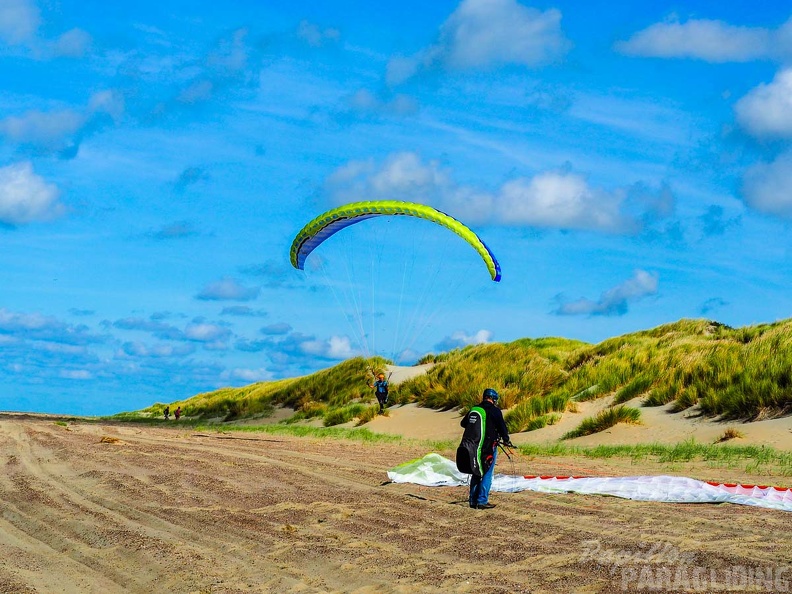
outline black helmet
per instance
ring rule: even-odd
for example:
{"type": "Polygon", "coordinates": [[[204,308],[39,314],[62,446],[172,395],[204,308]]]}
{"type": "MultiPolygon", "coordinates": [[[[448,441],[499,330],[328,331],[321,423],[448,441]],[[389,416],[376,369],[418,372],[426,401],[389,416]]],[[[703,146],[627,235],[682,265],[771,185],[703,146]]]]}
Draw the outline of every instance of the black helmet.
{"type": "Polygon", "coordinates": [[[493,389],[492,388],[488,388],[484,390],[482,397],[484,399],[489,398],[493,400],[493,402],[498,402],[499,398],[499,394],[493,389]]]}

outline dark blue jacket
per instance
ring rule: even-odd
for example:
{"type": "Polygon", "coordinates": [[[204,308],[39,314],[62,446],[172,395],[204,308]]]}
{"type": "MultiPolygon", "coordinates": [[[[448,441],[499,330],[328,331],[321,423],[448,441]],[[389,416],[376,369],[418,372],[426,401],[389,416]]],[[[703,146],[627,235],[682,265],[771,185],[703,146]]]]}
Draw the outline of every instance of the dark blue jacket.
{"type": "MultiPolygon", "coordinates": [[[[510,442],[509,434],[501,410],[494,404],[488,400],[484,400],[476,406],[478,406],[484,409],[486,414],[485,443],[489,448],[489,444],[494,444],[499,436],[503,442],[510,442]]],[[[462,428],[467,428],[469,413],[462,419],[461,424],[462,428]]]]}

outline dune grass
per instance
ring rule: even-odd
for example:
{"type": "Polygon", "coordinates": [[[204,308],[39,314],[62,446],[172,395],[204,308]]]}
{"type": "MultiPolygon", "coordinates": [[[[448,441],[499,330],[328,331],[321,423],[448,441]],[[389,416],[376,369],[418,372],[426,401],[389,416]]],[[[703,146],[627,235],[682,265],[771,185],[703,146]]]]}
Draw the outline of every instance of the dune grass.
{"type": "MultiPolygon", "coordinates": [[[[695,407],[702,415],[735,420],[752,420],[792,414],[792,320],[735,329],[709,320],[682,320],[645,331],[615,337],[594,345],[561,338],[522,339],[513,342],[476,345],[436,355],[427,355],[422,361],[435,363],[427,373],[416,377],[391,390],[391,404],[413,402],[426,407],[445,410],[458,408],[463,413],[480,400],[481,391],[490,386],[499,391],[510,432],[532,430],[556,415],[562,415],[577,403],[610,396],[616,406],[638,399],[640,406],[667,406],[675,413],[695,407]]],[[[231,421],[265,415],[276,405],[288,406],[295,410],[294,421],[321,416],[328,425],[347,422],[351,410],[354,418],[371,417],[357,405],[367,406],[374,401],[367,384],[372,369],[381,369],[386,360],[357,358],[304,377],[257,383],[239,388],[225,388],[169,404],[172,409],[181,404],[185,417],[231,421]]],[[[158,403],[141,412],[160,417],[165,405],[158,403]]]]}
{"type": "Polygon", "coordinates": [[[323,439],[340,439],[373,443],[392,443],[403,442],[403,437],[396,435],[375,433],[365,428],[316,427],[301,425],[275,424],[261,425],[225,425],[221,427],[215,424],[202,424],[198,423],[192,428],[196,431],[224,433],[236,432],[253,433],[261,433],[273,435],[283,435],[323,439]]]}
{"type": "MultiPolygon", "coordinates": [[[[373,373],[382,369],[388,362],[384,359],[377,357],[369,359],[358,357],[343,362],[331,368],[302,377],[257,383],[238,388],[225,388],[200,394],[186,400],[169,403],[171,411],[181,404],[183,417],[203,419],[221,419],[225,421],[254,418],[273,411],[275,405],[288,406],[303,414],[303,418],[330,415],[332,425],[339,414],[334,409],[343,409],[356,402],[368,402],[374,397],[368,385],[373,373]]],[[[139,412],[161,418],[166,404],[157,403],[139,412]]],[[[397,390],[393,397],[397,400],[397,390]]]]}
{"type": "Polygon", "coordinates": [[[746,472],[764,473],[769,475],[792,476],[792,452],[777,450],[771,447],[722,444],[704,444],[691,439],[674,445],[658,444],[604,445],[589,447],[560,442],[545,445],[525,444],[518,447],[519,453],[529,456],[552,457],[582,457],[594,459],[623,458],[631,459],[635,462],[649,461],[669,463],[704,461],[711,465],[729,468],[744,464],[746,472]]]}
{"type": "Polygon", "coordinates": [[[561,439],[569,439],[597,433],[605,430],[619,423],[638,424],[640,423],[641,410],[635,408],[622,405],[620,406],[607,408],[593,417],[589,417],[583,420],[577,428],[564,434],[561,439]]]}

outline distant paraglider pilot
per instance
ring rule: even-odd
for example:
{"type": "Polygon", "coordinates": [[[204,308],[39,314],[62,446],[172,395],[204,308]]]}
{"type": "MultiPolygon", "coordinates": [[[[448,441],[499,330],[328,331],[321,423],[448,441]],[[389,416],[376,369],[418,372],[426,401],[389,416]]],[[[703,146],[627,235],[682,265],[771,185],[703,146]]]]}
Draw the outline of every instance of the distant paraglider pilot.
{"type": "Polygon", "coordinates": [[[383,373],[379,373],[376,380],[373,384],[369,384],[369,387],[375,390],[375,394],[380,407],[380,413],[383,413],[388,400],[389,384],[383,373]]]}
{"type": "Polygon", "coordinates": [[[496,461],[498,440],[513,448],[502,413],[497,406],[499,395],[493,388],[486,388],[483,393],[481,403],[471,408],[460,424],[465,429],[461,443],[457,450],[456,463],[460,472],[471,474],[470,483],[469,506],[476,509],[489,509],[496,506],[488,501],[496,461]]]}
{"type": "Polygon", "coordinates": [[[180,419],[181,413],[181,408],[179,405],[174,412],[174,416],[177,421],[180,419]]]}
{"type": "Polygon", "coordinates": [[[170,407],[168,406],[166,406],[164,410],[164,416],[165,420],[169,420],[170,412],[170,407]]]}

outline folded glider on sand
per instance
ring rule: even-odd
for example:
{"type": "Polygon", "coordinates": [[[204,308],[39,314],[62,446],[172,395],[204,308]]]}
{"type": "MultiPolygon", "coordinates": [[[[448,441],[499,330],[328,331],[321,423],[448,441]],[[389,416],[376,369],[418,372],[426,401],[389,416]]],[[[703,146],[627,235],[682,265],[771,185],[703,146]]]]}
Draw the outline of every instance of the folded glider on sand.
{"type": "MultiPolygon", "coordinates": [[[[493,491],[506,492],[516,492],[526,490],[551,493],[571,493],[612,496],[643,501],[682,503],[733,503],[792,512],[792,489],[774,487],[706,482],[684,477],[666,476],[604,477],[568,477],[495,475],[492,486],[493,491]]],[[[420,459],[405,463],[388,471],[388,478],[395,483],[410,483],[428,486],[461,486],[468,483],[469,476],[458,471],[454,462],[432,452],[420,459]]]]}

